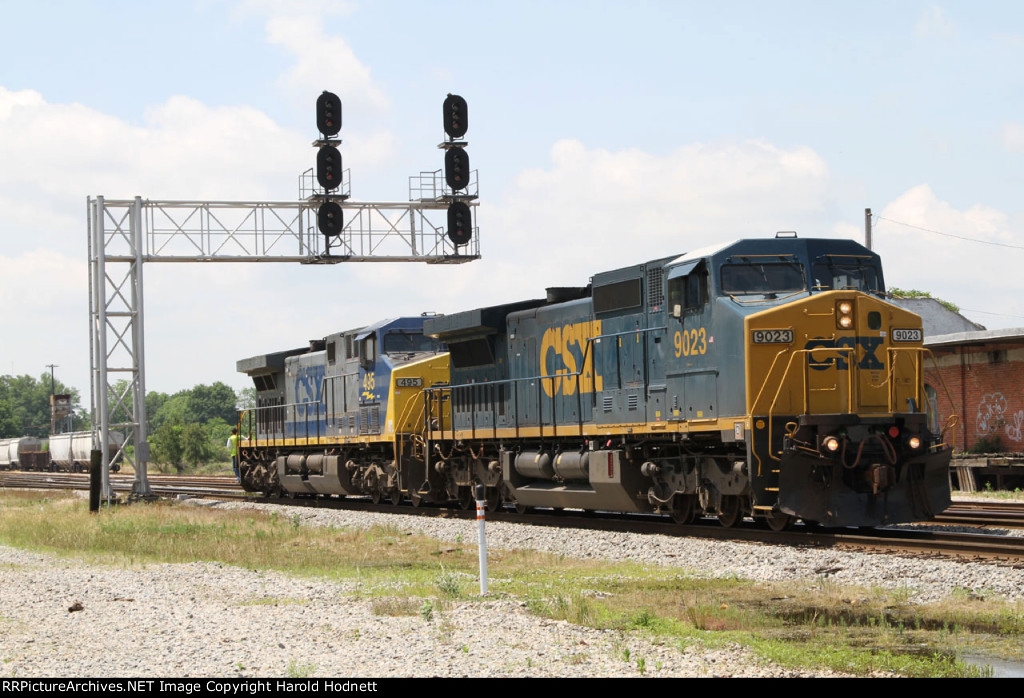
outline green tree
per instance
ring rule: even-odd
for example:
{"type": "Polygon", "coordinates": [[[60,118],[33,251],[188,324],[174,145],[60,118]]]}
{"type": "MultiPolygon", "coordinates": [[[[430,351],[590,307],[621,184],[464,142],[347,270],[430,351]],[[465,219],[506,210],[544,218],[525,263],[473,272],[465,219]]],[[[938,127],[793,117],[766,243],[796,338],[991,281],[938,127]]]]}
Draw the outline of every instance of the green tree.
{"type": "Polygon", "coordinates": [[[211,449],[209,460],[216,461],[230,461],[230,454],[226,446],[231,430],[235,426],[234,422],[230,424],[219,418],[214,418],[202,425],[211,449]]]}
{"type": "Polygon", "coordinates": [[[179,475],[184,472],[183,454],[184,450],[182,435],[184,428],[180,422],[166,422],[156,429],[151,435],[149,439],[151,447],[151,459],[154,463],[172,467],[179,475]]]}
{"type": "Polygon", "coordinates": [[[160,406],[151,414],[148,407],[149,397],[147,395],[147,417],[150,424],[151,431],[157,430],[166,423],[177,424],[183,424],[193,420],[189,419],[186,408],[187,398],[186,391],[180,391],[173,395],[161,394],[153,401],[160,406]]]}
{"type": "Polygon", "coordinates": [[[194,469],[201,463],[205,463],[211,459],[213,449],[208,437],[202,425],[193,422],[184,425],[181,435],[182,447],[182,459],[194,469]]]}
{"type": "Polygon", "coordinates": [[[186,405],[187,420],[200,423],[204,423],[215,418],[219,418],[230,424],[237,420],[236,402],[237,398],[233,389],[221,382],[217,382],[212,385],[198,385],[187,392],[186,405]]]}
{"type": "MultiPolygon", "coordinates": [[[[50,432],[50,409],[51,377],[50,373],[42,373],[38,380],[27,375],[15,376],[5,375],[0,377],[0,437],[5,438],[24,436],[33,436],[46,439],[50,432]]],[[[69,394],[76,409],[72,424],[72,429],[82,429],[87,422],[79,404],[79,391],[55,380],[53,387],[57,394],[69,394]]]]}
{"type": "Polygon", "coordinates": [[[890,295],[900,298],[932,298],[949,310],[953,312],[959,312],[960,308],[951,302],[933,296],[928,292],[915,289],[902,289],[894,287],[890,287],[889,291],[890,295]]]}

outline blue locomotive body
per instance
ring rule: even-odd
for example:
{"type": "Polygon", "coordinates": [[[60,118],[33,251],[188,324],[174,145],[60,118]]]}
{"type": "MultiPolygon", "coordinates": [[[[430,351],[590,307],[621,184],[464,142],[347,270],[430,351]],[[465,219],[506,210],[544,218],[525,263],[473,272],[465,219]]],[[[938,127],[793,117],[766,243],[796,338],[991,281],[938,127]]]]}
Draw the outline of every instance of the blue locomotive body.
{"type": "Polygon", "coordinates": [[[409,432],[411,423],[422,423],[422,401],[417,398],[425,386],[447,378],[447,355],[442,353],[436,340],[423,336],[424,316],[392,319],[311,341],[309,347],[249,358],[238,362],[238,370],[252,377],[257,391],[257,405],[242,418],[243,456],[240,469],[243,485],[251,491],[332,494],[368,494],[377,498],[395,489],[395,434],[409,432]]]}
{"type": "Polygon", "coordinates": [[[886,301],[880,257],[854,241],[787,237],[734,242],[596,274],[586,288],[550,288],[546,297],[427,318],[402,318],[328,336],[308,348],[239,361],[239,369],[253,377],[259,398],[243,452],[243,482],[252,490],[318,494],[366,494],[377,500],[472,504],[474,486],[483,485],[490,505],[666,513],[682,523],[707,514],[730,526],[748,514],[778,530],[795,521],[864,526],[931,518],[948,506],[950,447],[929,426],[922,368],[926,355],[920,318],[886,301]]]}
{"type": "Polygon", "coordinates": [[[452,386],[434,391],[434,405],[451,398],[451,419],[428,432],[436,468],[491,485],[500,472],[500,496],[522,507],[542,506],[629,511],[665,511],[684,521],[701,512],[716,515],[729,526],[744,514],[766,519],[774,527],[786,526],[796,517],[832,524],[866,525],[934,516],[949,503],[947,471],[950,449],[928,431],[923,398],[920,318],[884,301],[884,281],[879,257],[853,241],[786,238],[747,240],[597,274],[585,289],[552,289],[547,299],[487,308],[427,321],[425,331],[449,345],[452,386]],[[822,445],[830,435],[843,446],[838,454],[822,445]]]}

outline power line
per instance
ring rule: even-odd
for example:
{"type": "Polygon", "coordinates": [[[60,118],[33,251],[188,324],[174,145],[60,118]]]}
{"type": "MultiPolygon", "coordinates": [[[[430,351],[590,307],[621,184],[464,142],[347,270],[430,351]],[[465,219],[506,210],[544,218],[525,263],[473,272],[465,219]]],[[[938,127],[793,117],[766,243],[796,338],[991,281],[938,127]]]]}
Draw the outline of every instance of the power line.
{"type": "Polygon", "coordinates": [[[976,313],[1006,317],[1024,319],[1024,316],[1011,314],[1001,313],[997,313],[989,311],[984,311],[965,308],[961,308],[960,310],[965,312],[976,313]]]}
{"type": "Polygon", "coordinates": [[[1024,250],[1024,246],[1013,245],[984,240],[946,233],[923,227],[875,215],[875,218],[923,231],[939,235],[977,243],[990,245],[1014,249],[1024,250]]]}

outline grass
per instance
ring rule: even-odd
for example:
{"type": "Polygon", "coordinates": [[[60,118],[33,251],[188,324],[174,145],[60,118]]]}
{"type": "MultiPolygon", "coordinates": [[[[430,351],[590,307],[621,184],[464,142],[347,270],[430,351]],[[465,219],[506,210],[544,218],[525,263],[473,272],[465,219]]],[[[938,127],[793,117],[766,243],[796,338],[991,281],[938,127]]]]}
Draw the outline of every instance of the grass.
{"type": "MultiPolygon", "coordinates": [[[[491,594],[518,599],[535,615],[628,634],[641,634],[662,644],[716,646],[739,643],[764,659],[792,667],[823,667],[860,675],[886,673],[928,677],[973,676],[983,672],[956,660],[956,652],[1024,660],[1024,605],[965,590],[938,604],[911,604],[909,590],[881,590],[842,586],[827,578],[775,585],[732,578],[707,579],[698,572],[626,563],[576,560],[532,551],[490,551],[491,594]]],[[[354,582],[355,596],[369,599],[374,613],[384,616],[419,616],[444,633],[451,603],[475,603],[476,556],[474,547],[435,541],[388,525],[365,530],[304,527],[293,516],[175,506],[167,503],[136,504],[89,515],[86,502],[70,495],[4,490],[0,494],[0,543],[118,566],[212,560],[253,569],[273,569],[296,575],[354,582]]],[[[642,674],[657,675],[659,668],[623,645],[624,660],[642,674]]],[[[288,670],[294,676],[308,675],[314,668],[297,663],[288,670]]],[[[253,598],[251,604],[302,602],[286,599],[253,598]]]]}
{"type": "Polygon", "coordinates": [[[986,482],[984,487],[974,492],[962,492],[958,490],[954,490],[952,494],[954,498],[961,497],[966,497],[997,500],[1024,501],[1024,492],[1019,487],[1012,490],[995,490],[990,482],[986,482]]]}

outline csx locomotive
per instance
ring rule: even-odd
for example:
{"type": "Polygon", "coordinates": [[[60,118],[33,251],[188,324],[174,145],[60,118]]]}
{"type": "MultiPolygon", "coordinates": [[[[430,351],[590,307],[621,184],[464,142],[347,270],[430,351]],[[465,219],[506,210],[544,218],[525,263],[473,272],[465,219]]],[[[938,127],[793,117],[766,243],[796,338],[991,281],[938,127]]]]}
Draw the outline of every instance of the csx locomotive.
{"type": "Polygon", "coordinates": [[[445,316],[407,317],[332,335],[306,348],[242,360],[237,368],[254,378],[259,404],[244,420],[241,465],[244,486],[253,491],[362,496],[398,502],[470,505],[474,485],[483,483],[489,505],[667,513],[680,523],[715,515],[726,527],[749,515],[781,530],[797,519],[832,526],[869,526],[931,518],[948,507],[950,447],[929,426],[923,382],[923,332],[920,317],[887,302],[880,258],[857,242],[779,235],[772,239],[748,239],[596,274],[586,288],[550,288],[546,298],[481,308],[445,316]]]}

